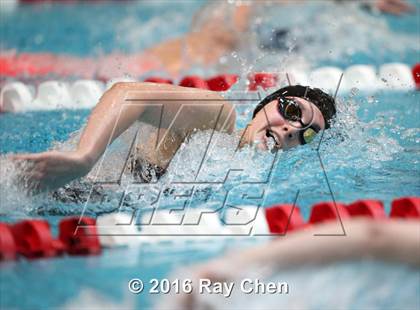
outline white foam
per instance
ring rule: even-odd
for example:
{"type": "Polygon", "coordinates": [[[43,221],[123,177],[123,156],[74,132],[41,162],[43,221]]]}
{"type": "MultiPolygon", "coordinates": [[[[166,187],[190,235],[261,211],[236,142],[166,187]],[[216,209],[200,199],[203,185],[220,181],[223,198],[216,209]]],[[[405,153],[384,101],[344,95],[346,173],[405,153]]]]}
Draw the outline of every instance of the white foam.
{"type": "Polygon", "coordinates": [[[2,89],[0,95],[0,111],[7,112],[22,112],[28,109],[29,104],[33,99],[33,94],[28,86],[21,82],[13,82],[5,85],[2,89]]]}

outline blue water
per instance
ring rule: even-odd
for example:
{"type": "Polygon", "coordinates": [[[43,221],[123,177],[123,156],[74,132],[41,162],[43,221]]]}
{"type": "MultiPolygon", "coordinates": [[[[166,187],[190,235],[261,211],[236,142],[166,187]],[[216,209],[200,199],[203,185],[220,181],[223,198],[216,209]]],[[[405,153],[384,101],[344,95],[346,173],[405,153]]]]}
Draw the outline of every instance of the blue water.
{"type": "Polygon", "coordinates": [[[96,55],[115,51],[134,52],[156,44],[162,40],[176,37],[188,30],[193,14],[202,6],[205,1],[105,1],[100,5],[82,1],[78,4],[64,4],[46,3],[35,6],[29,5],[21,5],[16,13],[2,16],[0,20],[0,27],[2,31],[2,49],[17,49],[22,52],[37,52],[44,51],[84,56],[89,55],[96,55]],[[171,26],[171,21],[176,21],[176,27],[171,26]]]}
{"type": "MultiPolygon", "coordinates": [[[[381,92],[367,94],[358,93],[350,100],[346,94],[339,94],[340,111],[336,126],[327,133],[320,150],[332,192],[330,192],[315,151],[316,143],[274,156],[267,154],[250,155],[248,150],[241,151],[237,160],[253,169],[235,176],[219,190],[212,188],[213,196],[208,199],[196,198],[192,206],[216,207],[227,191],[233,191],[232,204],[260,204],[266,207],[279,202],[293,202],[299,190],[298,202],[306,219],[313,203],[334,198],[339,201],[349,202],[362,198],[374,198],[383,200],[388,211],[392,198],[409,195],[420,196],[420,148],[419,93],[414,91],[406,92],[381,92]],[[262,177],[267,171],[262,160],[275,160],[271,185],[259,184],[244,188],[242,182],[253,176],[262,177]],[[261,199],[256,198],[263,190],[264,194],[261,199]],[[245,191],[249,196],[241,196],[245,191]]],[[[130,295],[126,289],[128,280],[136,276],[146,280],[164,277],[177,268],[205,260],[233,247],[233,243],[221,243],[204,246],[187,246],[179,248],[173,245],[135,249],[106,250],[100,257],[80,258],[68,257],[34,261],[21,260],[1,265],[0,274],[0,307],[5,308],[19,308],[26,309],[67,307],[80,308],[78,302],[97,306],[100,301],[119,307],[144,309],[159,301],[160,297],[146,294],[130,295]]],[[[119,51],[134,52],[152,45],[161,40],[179,35],[188,29],[192,15],[204,3],[189,1],[179,2],[106,2],[100,5],[82,4],[23,6],[13,15],[0,19],[3,49],[15,49],[19,51],[68,53],[83,56],[119,51]],[[45,32],[46,24],[52,28],[45,32]]],[[[341,308],[416,309],[420,308],[420,270],[397,265],[362,262],[337,264],[311,270],[282,272],[277,276],[282,280],[287,280],[295,290],[290,296],[277,301],[273,298],[249,301],[249,305],[257,304],[263,307],[310,309],[341,308]]],[[[418,61],[419,13],[403,18],[377,16],[355,9],[350,10],[353,15],[364,19],[353,27],[353,33],[344,32],[346,39],[331,40],[337,35],[334,29],[346,26],[346,11],[321,2],[298,10],[301,15],[318,13],[312,21],[317,26],[306,30],[313,40],[309,47],[301,45],[303,38],[297,39],[300,49],[295,53],[307,56],[312,66],[337,65],[344,68],[351,64],[364,63],[379,65],[393,60],[411,65],[418,61]],[[334,11],[331,23],[337,26],[322,26],[325,7],[334,11]],[[372,41],[355,40],[363,31],[372,41]],[[356,48],[350,51],[347,41],[357,42],[356,48]],[[376,34],[371,24],[378,26],[376,34]],[[322,35],[327,41],[319,40],[322,35]]],[[[57,111],[0,115],[0,154],[45,151],[58,141],[64,141],[87,120],[89,110],[61,110],[57,111]]],[[[57,203],[47,199],[25,198],[13,188],[5,187],[5,180],[12,178],[12,173],[2,167],[0,221],[13,222],[26,217],[41,217],[49,220],[55,233],[57,224],[64,215],[81,213],[83,206],[57,203]]],[[[208,175],[220,177],[226,174],[223,157],[226,145],[221,145],[210,158],[208,164],[208,175]]],[[[237,128],[244,127],[249,117],[249,107],[238,104],[237,128]]],[[[111,204],[106,206],[88,205],[86,210],[92,215],[111,211],[117,207],[111,204]]],[[[184,149],[182,154],[194,154],[195,147],[201,145],[205,137],[197,135],[184,149]]],[[[269,68],[275,66],[278,55],[270,52],[261,62],[269,68]]],[[[169,172],[175,174],[192,164],[181,157],[178,168],[174,165],[169,172]]],[[[180,202],[170,195],[163,200],[163,207],[177,206],[180,202]]],[[[299,15],[291,8],[287,12],[299,22],[299,15]]],[[[285,20],[277,19],[266,18],[268,22],[282,24],[285,20]]]]}

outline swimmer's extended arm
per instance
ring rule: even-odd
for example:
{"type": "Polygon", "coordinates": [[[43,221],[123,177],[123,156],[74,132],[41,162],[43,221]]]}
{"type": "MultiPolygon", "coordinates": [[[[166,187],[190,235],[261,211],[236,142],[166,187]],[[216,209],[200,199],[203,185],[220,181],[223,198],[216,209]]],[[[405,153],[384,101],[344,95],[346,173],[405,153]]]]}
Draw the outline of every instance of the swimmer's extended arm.
{"type": "Polygon", "coordinates": [[[58,188],[72,180],[86,175],[104,152],[109,144],[137,120],[143,121],[160,128],[164,128],[178,136],[185,136],[197,129],[212,129],[229,132],[233,131],[235,120],[235,113],[233,107],[215,92],[164,84],[142,83],[117,83],[103,95],[91,114],[82,135],[76,151],[72,152],[65,152],[53,151],[35,154],[16,155],[15,159],[29,162],[25,176],[28,186],[35,191],[58,188]]]}
{"type": "Polygon", "coordinates": [[[207,65],[215,62],[222,56],[235,49],[241,40],[240,36],[248,29],[250,23],[253,7],[258,6],[258,1],[240,4],[231,4],[221,1],[212,1],[195,15],[192,24],[191,31],[180,37],[166,41],[146,50],[145,54],[159,60],[163,65],[167,71],[176,74],[187,68],[192,64],[207,65]]]}
{"type": "MultiPolygon", "coordinates": [[[[332,236],[332,234],[342,234],[340,226],[337,222],[332,222],[315,226],[309,229],[289,234],[285,237],[281,237],[263,245],[232,253],[198,266],[194,268],[191,277],[194,281],[201,279],[208,279],[221,282],[252,277],[258,276],[262,278],[273,275],[278,269],[317,264],[323,264],[340,261],[363,259],[372,259],[384,261],[404,263],[420,267],[420,225],[418,221],[412,220],[396,220],[382,221],[366,219],[353,219],[343,222],[346,232],[346,236],[332,236]]],[[[179,303],[182,309],[196,309],[198,305],[200,296],[195,294],[176,296],[174,303],[179,303]]]]}
{"type": "Polygon", "coordinates": [[[271,267],[272,271],[283,268],[306,265],[332,263],[330,262],[360,259],[372,259],[393,262],[400,262],[412,265],[420,266],[420,222],[413,220],[397,220],[381,221],[366,219],[354,219],[343,222],[346,235],[339,235],[343,233],[338,222],[334,222],[318,225],[306,230],[291,233],[284,237],[280,237],[263,245],[227,255],[220,259],[215,260],[198,268],[198,272],[203,275],[219,278],[225,278],[231,276],[241,276],[243,271],[258,267],[271,267]]]}
{"type": "Polygon", "coordinates": [[[391,14],[396,15],[400,15],[405,14],[411,12],[415,10],[416,9],[405,0],[376,0],[374,1],[373,6],[377,9],[382,12],[391,14]]]}

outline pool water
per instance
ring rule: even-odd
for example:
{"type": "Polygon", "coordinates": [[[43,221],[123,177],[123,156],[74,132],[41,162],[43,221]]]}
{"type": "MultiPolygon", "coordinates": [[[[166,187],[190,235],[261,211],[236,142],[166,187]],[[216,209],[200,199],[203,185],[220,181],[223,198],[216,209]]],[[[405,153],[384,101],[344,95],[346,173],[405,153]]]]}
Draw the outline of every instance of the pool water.
{"type": "MultiPolygon", "coordinates": [[[[232,155],[235,138],[220,134],[214,135],[200,175],[202,179],[201,189],[190,202],[192,207],[219,208],[228,192],[230,205],[252,204],[266,207],[278,202],[292,203],[296,198],[305,218],[309,218],[310,206],[316,202],[334,199],[346,203],[363,198],[374,198],[384,201],[388,213],[390,203],[395,197],[420,195],[420,103],[420,94],[415,91],[398,92],[382,91],[364,93],[354,90],[350,93],[338,93],[338,118],[332,129],[326,132],[320,147],[320,152],[331,189],[329,190],[316,150],[320,137],[313,143],[287,152],[261,153],[247,147],[232,155]],[[243,169],[230,175],[226,182],[215,185],[209,181],[220,181],[231,168],[243,169]],[[273,167],[269,182],[265,182],[271,165],[273,167]],[[235,157],[226,160],[228,154],[235,157]]],[[[128,280],[135,277],[144,279],[163,278],[178,268],[191,265],[217,255],[235,246],[247,246],[239,242],[227,241],[203,244],[147,246],[140,248],[107,250],[99,257],[67,257],[33,261],[23,260],[2,264],[0,271],[0,304],[2,308],[74,308],[107,306],[146,309],[161,301],[161,296],[143,294],[131,295],[126,288],[128,280]]],[[[284,10],[274,9],[266,13],[266,25],[254,25],[263,32],[273,24],[290,29],[292,50],[270,51],[249,47],[227,56],[217,67],[223,67],[238,73],[283,67],[292,59],[311,67],[333,65],[345,68],[350,65],[364,63],[376,65],[397,61],[412,65],[418,61],[419,13],[403,18],[376,16],[352,6],[346,9],[327,2],[314,2],[304,8],[291,6],[284,10]],[[307,18],[314,26],[293,38],[307,18]],[[297,17],[294,22],[281,17],[285,15],[297,17]],[[331,15],[343,17],[331,21],[331,15]]],[[[118,51],[136,52],[160,41],[183,33],[188,29],[193,13],[203,5],[203,1],[159,2],[146,1],[125,3],[107,2],[97,5],[81,3],[19,7],[18,11],[0,21],[2,32],[2,49],[35,52],[43,51],[88,56],[118,51]],[[108,22],[96,20],[91,21],[93,15],[108,22]],[[51,27],[52,31],[45,31],[46,25],[51,27]]],[[[247,303],[250,308],[314,309],[337,308],[418,309],[420,305],[420,271],[409,267],[369,262],[335,264],[325,267],[284,271],[274,276],[293,285],[292,294],[283,298],[250,297],[247,303]]],[[[14,167],[6,157],[8,153],[39,152],[65,141],[86,122],[90,110],[58,110],[50,111],[0,115],[1,187],[0,221],[14,222],[20,219],[39,217],[49,221],[56,233],[58,221],[66,215],[85,214],[95,216],[117,210],[119,205],[112,201],[107,203],[82,205],[59,203],[45,196],[27,197],[13,185],[14,167]]],[[[169,167],[167,176],[148,188],[149,195],[124,207],[126,212],[137,212],[149,208],[157,192],[171,186],[173,179],[189,178],[212,133],[197,133],[181,149],[169,167]]],[[[233,101],[237,110],[237,128],[243,128],[249,119],[252,105],[233,101]]],[[[161,199],[159,208],[180,207],[184,202],[176,197],[177,191],[192,190],[185,185],[161,199]]],[[[231,302],[233,308],[243,308],[243,300],[234,296],[231,302]]],[[[205,75],[214,69],[195,69],[205,75]]],[[[262,242],[257,237],[248,243],[262,242]]],[[[416,3],[418,13],[420,4],[416,3]]]]}

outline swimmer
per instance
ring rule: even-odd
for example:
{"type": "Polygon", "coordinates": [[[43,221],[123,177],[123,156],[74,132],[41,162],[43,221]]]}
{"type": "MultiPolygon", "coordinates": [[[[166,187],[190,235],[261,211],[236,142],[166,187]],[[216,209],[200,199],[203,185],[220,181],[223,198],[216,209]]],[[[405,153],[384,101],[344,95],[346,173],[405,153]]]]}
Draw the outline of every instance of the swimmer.
{"type": "MultiPolygon", "coordinates": [[[[73,152],[50,151],[38,154],[15,155],[14,159],[29,162],[26,177],[28,186],[36,191],[41,190],[53,190],[86,175],[100,158],[109,142],[114,140],[137,120],[154,126],[165,139],[158,141],[157,148],[150,146],[139,146],[141,155],[133,158],[129,166],[132,173],[144,182],[149,182],[153,176],[159,177],[164,174],[167,167],[181,144],[197,130],[214,129],[218,131],[233,134],[235,123],[235,111],[230,103],[224,102],[221,96],[213,92],[168,85],[160,85],[149,83],[117,83],[103,95],[90,117],[86,127],[82,134],[77,150],[73,152]],[[151,106],[142,105],[124,105],[127,96],[131,100],[153,99],[147,103],[151,106]],[[187,101],[190,107],[184,110],[173,125],[170,121],[187,101]],[[161,115],[157,106],[162,106],[165,113],[161,115]],[[208,106],[209,100],[220,104],[208,106]]],[[[296,86],[280,90],[259,104],[252,121],[244,132],[237,132],[241,137],[241,145],[254,143],[259,140],[258,148],[265,149],[272,144],[277,148],[286,149],[306,143],[317,133],[328,128],[335,113],[334,100],[320,90],[312,89],[305,95],[306,87],[296,86]]],[[[180,59],[185,45],[189,50],[189,55],[193,60],[202,59],[204,63],[210,63],[237,46],[239,35],[248,29],[248,25],[252,10],[250,5],[245,3],[236,6],[232,16],[232,31],[226,31],[224,23],[225,16],[218,14],[219,10],[207,20],[202,21],[198,31],[190,34],[185,38],[169,41],[146,51],[146,54],[156,56],[169,71],[179,71],[182,66],[180,59]]],[[[397,0],[389,0],[385,2],[406,2],[397,0]]]]}
{"type": "MultiPolygon", "coordinates": [[[[176,75],[188,66],[192,64],[206,65],[213,64],[223,56],[239,48],[250,35],[246,34],[253,30],[251,24],[256,16],[257,7],[264,7],[263,11],[268,10],[275,5],[300,4],[305,5],[306,1],[278,0],[274,1],[269,0],[265,1],[239,1],[232,6],[223,1],[209,1],[193,18],[191,29],[193,30],[180,37],[166,41],[146,50],[143,55],[149,59],[154,59],[161,63],[169,73],[176,75]],[[184,58],[188,58],[188,62],[184,62],[184,58]]],[[[415,10],[406,0],[370,0],[360,1],[361,5],[371,10],[375,10],[386,14],[403,15],[415,10]]],[[[273,30],[273,37],[267,42],[260,42],[261,47],[266,48],[283,49],[288,47],[284,42],[284,38],[289,30],[282,28],[273,30]]],[[[344,4],[348,1],[336,0],[337,5],[344,4]]]]}
{"type": "MultiPolygon", "coordinates": [[[[251,27],[261,23],[264,27],[264,19],[262,15],[265,11],[269,11],[273,6],[291,4],[298,5],[312,2],[314,1],[299,1],[283,0],[269,1],[262,1],[210,1],[197,12],[193,18],[190,31],[179,37],[167,40],[138,53],[128,55],[117,53],[91,58],[80,58],[68,55],[40,54],[32,54],[31,70],[44,72],[46,63],[48,65],[50,74],[60,76],[77,76],[81,78],[107,80],[124,75],[139,77],[158,71],[163,72],[174,78],[181,76],[184,70],[189,69],[193,65],[200,66],[217,65],[221,57],[226,56],[231,52],[255,43],[246,41],[250,38],[256,36],[260,42],[256,43],[263,49],[276,50],[288,50],[290,46],[289,41],[290,29],[283,27],[272,29],[272,34],[268,37],[261,36],[258,31],[259,27],[251,27]],[[262,10],[256,9],[263,6],[262,10]]],[[[370,1],[356,1],[364,7],[389,14],[402,15],[410,12],[415,9],[404,0],[374,0],[370,1]]],[[[18,55],[13,52],[0,55],[4,61],[13,63],[18,55]]],[[[13,68],[14,73],[16,69],[19,75],[28,73],[25,65],[21,68],[13,68]]],[[[336,0],[337,5],[346,3],[351,1],[336,0]]]]}
{"type": "MultiPolygon", "coordinates": [[[[340,261],[372,260],[404,264],[420,268],[420,226],[417,220],[394,219],[386,221],[386,225],[381,221],[364,218],[354,218],[343,222],[345,236],[335,236],[327,235],[337,230],[337,222],[323,223],[305,230],[289,233],[285,238],[279,237],[267,243],[242,250],[233,250],[222,257],[217,258],[205,263],[192,267],[192,274],[182,275],[193,280],[194,287],[198,279],[208,279],[213,282],[229,282],[250,277],[257,271],[262,282],[264,277],[269,277],[282,270],[311,265],[322,265],[340,261]]],[[[192,293],[174,297],[170,304],[177,309],[199,309],[199,294],[192,293]]]]}
{"type": "Polygon", "coordinates": [[[37,154],[23,154],[14,156],[15,161],[27,161],[27,168],[24,174],[28,187],[36,192],[54,190],[86,175],[105,152],[107,146],[137,121],[148,124],[157,129],[160,138],[157,142],[157,135],[152,135],[147,144],[138,146],[139,152],[131,156],[128,166],[132,173],[139,178],[139,182],[149,182],[148,174],[140,173],[147,167],[148,173],[158,177],[163,174],[182,143],[198,130],[214,130],[230,134],[236,134],[240,139],[240,146],[250,144],[262,150],[288,149],[311,142],[319,132],[329,128],[336,112],[334,98],[318,89],[296,85],[282,88],[263,99],[255,108],[252,120],[245,129],[235,130],[235,108],[216,92],[165,84],[120,82],[116,84],[104,94],[92,112],[82,133],[76,150],[71,152],[57,151],[50,151],[37,154]]]}

